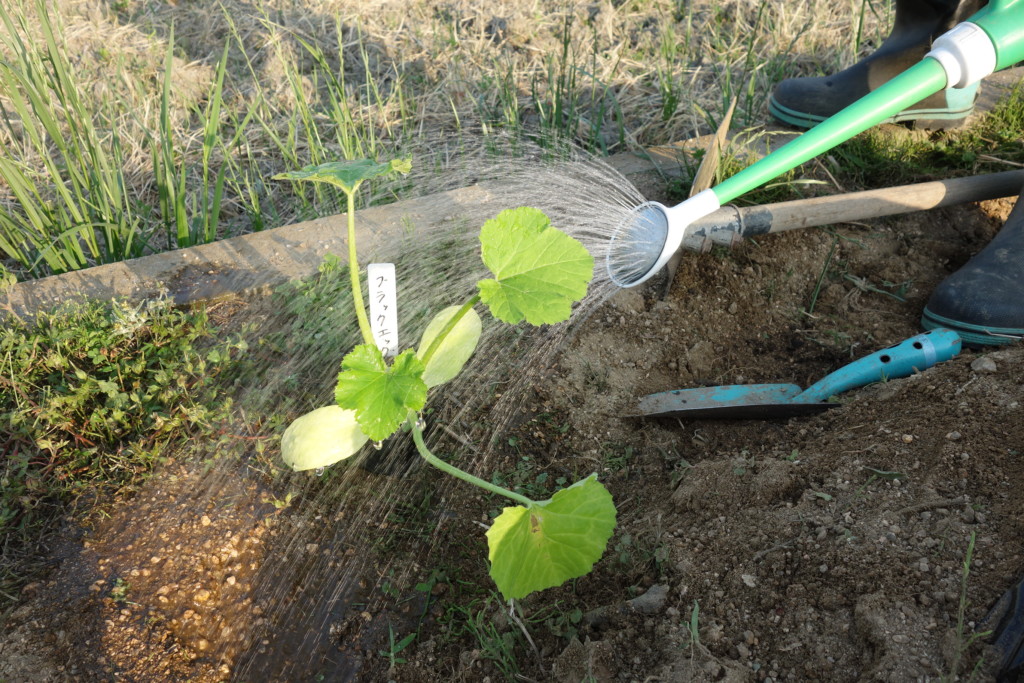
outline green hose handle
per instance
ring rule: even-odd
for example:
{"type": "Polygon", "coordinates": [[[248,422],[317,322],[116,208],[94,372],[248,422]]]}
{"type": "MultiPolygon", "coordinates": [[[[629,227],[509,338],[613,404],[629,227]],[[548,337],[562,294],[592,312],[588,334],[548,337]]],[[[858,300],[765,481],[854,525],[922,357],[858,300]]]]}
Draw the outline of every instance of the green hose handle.
{"type": "MultiPolygon", "coordinates": [[[[947,70],[938,59],[928,56],[923,60],[792,141],[712,188],[719,204],[723,205],[777,177],[816,156],[825,152],[893,115],[947,87],[947,70]]],[[[994,51],[994,68],[988,68],[982,76],[1024,60],[1024,0],[990,0],[989,4],[970,18],[969,23],[981,28],[991,45],[982,46],[994,51]]],[[[965,25],[960,24],[946,36],[953,33],[965,25]]],[[[984,43],[984,36],[975,31],[984,43]]]]}

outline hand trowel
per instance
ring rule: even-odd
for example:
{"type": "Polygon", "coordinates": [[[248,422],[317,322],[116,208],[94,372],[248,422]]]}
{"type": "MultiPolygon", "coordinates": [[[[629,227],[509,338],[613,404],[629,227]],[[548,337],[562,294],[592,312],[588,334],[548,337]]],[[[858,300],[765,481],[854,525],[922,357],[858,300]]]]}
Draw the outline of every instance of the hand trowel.
{"type": "Polygon", "coordinates": [[[649,394],[640,400],[638,415],[652,417],[673,417],[695,419],[726,418],[740,419],[788,417],[818,413],[841,404],[828,400],[837,394],[875,382],[904,377],[950,359],[960,352],[961,338],[951,330],[937,329],[916,336],[853,362],[828,375],[805,390],[794,384],[758,384],[705,387],[649,394]]]}

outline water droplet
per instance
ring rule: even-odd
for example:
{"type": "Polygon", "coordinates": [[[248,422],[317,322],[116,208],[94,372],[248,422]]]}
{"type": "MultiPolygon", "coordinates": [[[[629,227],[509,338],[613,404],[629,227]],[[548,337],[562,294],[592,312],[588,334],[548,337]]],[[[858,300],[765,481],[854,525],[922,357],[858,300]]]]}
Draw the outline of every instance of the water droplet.
{"type": "Polygon", "coordinates": [[[426,429],[426,423],[425,419],[421,414],[417,418],[416,425],[418,430],[422,431],[426,429]]]}
{"type": "Polygon", "coordinates": [[[373,445],[374,449],[378,451],[382,450],[383,446],[383,441],[377,441],[373,443],[373,445]]]}
{"type": "Polygon", "coordinates": [[[326,471],[326,467],[318,467],[315,472],[315,476],[320,477],[322,477],[326,471]]]}

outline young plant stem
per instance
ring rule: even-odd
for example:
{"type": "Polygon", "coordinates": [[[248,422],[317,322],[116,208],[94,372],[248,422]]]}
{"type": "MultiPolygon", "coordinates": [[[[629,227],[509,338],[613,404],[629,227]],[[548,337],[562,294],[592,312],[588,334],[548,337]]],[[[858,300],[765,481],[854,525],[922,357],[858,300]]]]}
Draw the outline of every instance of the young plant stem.
{"type": "Polygon", "coordinates": [[[455,327],[458,323],[480,300],[480,295],[477,294],[466,302],[449,320],[438,334],[427,349],[422,359],[422,363],[426,366],[441,344],[447,336],[455,327]]]}
{"type": "Polygon", "coordinates": [[[422,432],[418,425],[415,413],[411,413],[408,421],[418,452],[427,462],[450,475],[488,491],[506,497],[528,507],[534,506],[535,502],[526,497],[493,484],[470,474],[444,461],[432,454],[425,444],[422,432]]]}
{"type": "Polygon", "coordinates": [[[360,329],[365,343],[375,345],[361,289],[359,266],[357,256],[355,230],[355,192],[359,185],[358,183],[350,190],[344,187],[347,198],[347,213],[349,260],[349,268],[354,305],[360,329]]]}

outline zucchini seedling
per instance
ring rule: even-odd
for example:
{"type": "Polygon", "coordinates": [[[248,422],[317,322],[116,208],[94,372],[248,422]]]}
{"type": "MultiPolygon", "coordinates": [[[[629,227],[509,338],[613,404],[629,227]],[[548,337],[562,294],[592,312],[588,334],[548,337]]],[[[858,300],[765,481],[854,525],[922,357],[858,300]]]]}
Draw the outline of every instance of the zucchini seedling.
{"type": "Polygon", "coordinates": [[[427,403],[428,392],[455,378],[472,355],[481,336],[482,324],[476,306],[482,303],[495,318],[511,325],[524,321],[535,326],[563,322],[570,317],[572,304],[582,299],[593,276],[594,260],[579,241],[553,227],[544,212],[530,207],[510,209],[485,222],[479,234],[482,260],[494,277],[477,282],[477,292],[462,305],[441,309],[427,326],[417,348],[403,350],[389,364],[373,338],[362,296],[355,238],[354,195],[363,181],[395,172],[406,173],[412,168],[409,159],[384,163],[362,160],[328,163],[278,175],[274,178],[331,183],[346,194],[350,277],[355,310],[363,341],[343,358],[335,392],[335,404],[320,408],[294,420],[282,436],[281,459],[296,471],[326,467],[356,454],[368,441],[381,442],[403,427],[410,431],[419,455],[432,465],[458,479],[514,501],[517,505],[504,508],[487,532],[491,576],[505,599],[516,599],[587,574],[602,555],[615,526],[616,510],[611,496],[594,474],[554,494],[550,500],[536,501],[469,474],[433,454],[425,445],[421,412],[427,403]]]}

